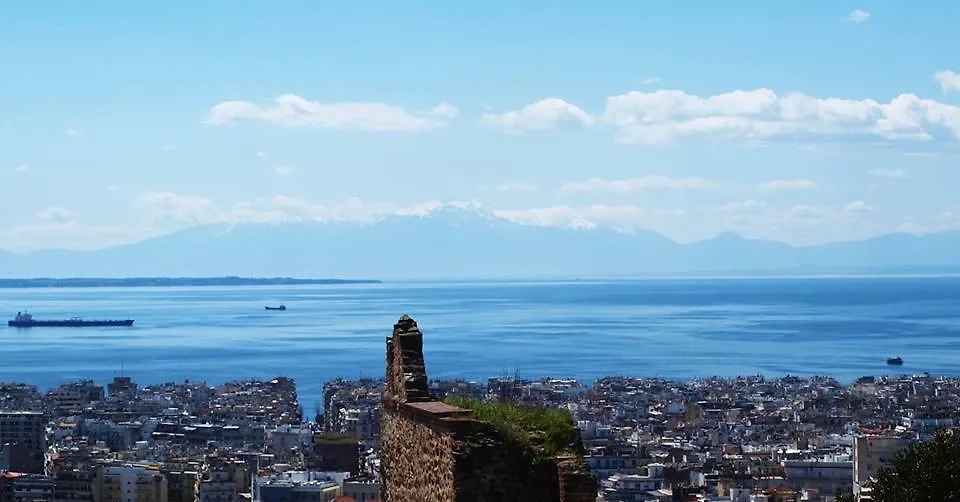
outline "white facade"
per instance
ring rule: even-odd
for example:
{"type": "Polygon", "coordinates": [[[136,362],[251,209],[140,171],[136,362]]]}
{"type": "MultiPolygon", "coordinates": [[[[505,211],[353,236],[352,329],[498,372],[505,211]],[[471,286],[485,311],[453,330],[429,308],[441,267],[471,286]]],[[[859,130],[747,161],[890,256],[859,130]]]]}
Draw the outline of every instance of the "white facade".
{"type": "Polygon", "coordinates": [[[826,461],[814,459],[815,460],[789,460],[782,462],[787,479],[805,479],[838,480],[849,481],[853,472],[853,463],[850,461],[826,461]]]}
{"type": "Polygon", "coordinates": [[[955,419],[948,417],[928,417],[918,416],[912,411],[902,418],[902,425],[907,428],[924,431],[932,431],[943,428],[952,428],[955,424],[955,419]]]}
{"type": "Polygon", "coordinates": [[[310,471],[287,471],[270,476],[258,478],[254,491],[254,500],[263,502],[324,500],[342,494],[342,486],[345,480],[349,478],[349,473],[320,472],[310,471]]]}
{"type": "Polygon", "coordinates": [[[663,488],[664,482],[664,464],[653,463],[639,469],[642,474],[616,474],[608,478],[603,483],[603,491],[611,494],[615,493],[619,495],[638,495],[663,488]]]}
{"type": "Polygon", "coordinates": [[[855,495],[859,495],[860,489],[872,478],[876,477],[880,469],[889,465],[896,453],[907,448],[912,441],[912,438],[889,435],[859,435],[854,438],[853,459],[853,490],[855,495]]]}
{"type": "Polygon", "coordinates": [[[376,415],[371,410],[355,408],[349,409],[340,409],[340,414],[341,432],[348,435],[362,440],[365,444],[373,441],[379,434],[379,421],[376,415]]]}
{"type": "Polygon", "coordinates": [[[107,502],[162,502],[167,500],[167,480],[158,470],[136,465],[123,465],[121,466],[104,466],[100,470],[95,489],[95,500],[107,502]]]}
{"type": "Polygon", "coordinates": [[[313,432],[308,426],[303,426],[284,425],[271,430],[268,434],[268,442],[273,451],[288,451],[295,447],[304,450],[312,447],[313,441],[313,432]]]}
{"type": "Polygon", "coordinates": [[[215,470],[211,472],[208,479],[201,482],[198,491],[198,498],[200,502],[233,502],[237,499],[239,492],[239,488],[228,472],[215,470]]]}
{"type": "Polygon", "coordinates": [[[348,480],[343,482],[343,495],[354,499],[358,502],[366,502],[372,500],[377,500],[381,499],[381,487],[379,481],[369,481],[371,480],[357,481],[348,480]]]}
{"type": "Polygon", "coordinates": [[[666,406],[663,412],[668,415],[683,415],[686,411],[686,404],[681,402],[669,402],[666,406]]]}
{"type": "Polygon", "coordinates": [[[837,489],[846,492],[851,489],[853,474],[853,462],[848,459],[808,459],[806,460],[787,460],[782,463],[788,486],[798,489],[805,489],[814,488],[823,493],[834,493],[837,489]]]}

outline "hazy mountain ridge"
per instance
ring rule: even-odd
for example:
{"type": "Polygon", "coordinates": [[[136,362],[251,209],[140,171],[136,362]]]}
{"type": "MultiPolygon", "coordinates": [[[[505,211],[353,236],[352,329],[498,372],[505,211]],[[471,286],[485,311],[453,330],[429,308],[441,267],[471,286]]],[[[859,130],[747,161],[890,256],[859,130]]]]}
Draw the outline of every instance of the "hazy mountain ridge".
{"type": "Polygon", "coordinates": [[[927,235],[891,234],[861,241],[843,242],[799,248],[779,242],[748,239],[729,233],[691,244],[681,245],[660,234],[642,229],[630,234],[604,229],[564,229],[520,225],[471,209],[445,207],[422,216],[392,216],[371,224],[303,222],[276,224],[217,224],[200,226],[156,238],[98,251],[43,251],[22,255],[0,252],[0,277],[205,277],[210,276],[388,278],[591,276],[719,273],[725,271],[825,270],[844,271],[954,267],[960,264],[960,231],[927,235]]]}

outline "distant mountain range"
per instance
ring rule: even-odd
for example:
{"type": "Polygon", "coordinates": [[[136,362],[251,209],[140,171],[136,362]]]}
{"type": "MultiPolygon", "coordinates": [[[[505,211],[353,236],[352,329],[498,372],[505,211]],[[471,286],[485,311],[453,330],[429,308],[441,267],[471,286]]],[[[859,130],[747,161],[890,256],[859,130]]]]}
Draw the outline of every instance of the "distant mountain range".
{"type": "Polygon", "coordinates": [[[866,240],[797,247],[774,241],[750,240],[730,233],[684,246],[658,233],[640,230],[630,234],[603,229],[563,229],[519,225],[478,210],[446,206],[422,216],[392,216],[371,224],[304,222],[277,224],[218,224],[201,226],[131,244],[95,251],[48,250],[24,254],[0,252],[0,277],[205,277],[218,276],[385,279],[414,278],[593,277],[656,275],[871,273],[960,273],[960,231],[927,235],[891,234],[866,240]]]}

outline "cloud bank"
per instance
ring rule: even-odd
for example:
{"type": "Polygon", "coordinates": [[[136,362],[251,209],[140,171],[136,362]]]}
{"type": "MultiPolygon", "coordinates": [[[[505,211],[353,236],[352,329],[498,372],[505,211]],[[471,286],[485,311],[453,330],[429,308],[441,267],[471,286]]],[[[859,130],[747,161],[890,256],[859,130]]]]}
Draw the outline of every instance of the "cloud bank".
{"type": "Polygon", "coordinates": [[[314,127],[334,129],[383,132],[388,131],[422,131],[443,127],[458,114],[458,109],[444,102],[429,110],[411,112],[402,107],[372,102],[338,102],[326,103],[308,100],[292,94],[278,96],[272,103],[259,104],[248,101],[224,101],[212,107],[208,113],[207,124],[218,126],[242,120],[255,120],[288,127],[314,127]]]}
{"type": "MultiPolygon", "coordinates": [[[[960,107],[908,93],[902,94],[885,103],[870,99],[818,98],[799,93],[779,94],[769,89],[762,88],[751,90],[738,90],[710,96],[699,96],[679,90],[633,91],[607,98],[604,109],[596,116],[573,104],[553,97],[512,111],[484,115],[483,122],[509,132],[550,129],[565,126],[603,125],[612,128],[618,141],[628,144],[649,145],[672,143],[685,140],[722,141],[817,143],[849,141],[926,143],[938,141],[957,141],[960,137],[960,107]]],[[[952,80],[946,76],[941,82],[945,89],[953,89],[952,80]]]]}

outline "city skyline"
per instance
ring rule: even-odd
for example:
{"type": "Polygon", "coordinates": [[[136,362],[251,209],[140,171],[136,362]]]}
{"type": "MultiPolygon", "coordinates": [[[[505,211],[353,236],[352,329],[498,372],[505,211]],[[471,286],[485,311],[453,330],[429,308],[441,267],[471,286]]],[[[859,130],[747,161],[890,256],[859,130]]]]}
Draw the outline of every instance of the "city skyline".
{"type": "Polygon", "coordinates": [[[478,7],[466,4],[408,8],[387,4],[286,4],[290,10],[213,1],[205,4],[44,6],[14,3],[0,7],[0,58],[12,77],[0,99],[0,135],[7,139],[0,153],[0,189],[8,209],[0,213],[0,249],[24,251],[49,248],[92,249],[130,242],[200,224],[220,222],[271,222],[304,219],[369,222],[390,214],[419,215],[446,204],[476,206],[507,220],[530,225],[652,230],[684,243],[726,232],[802,245],[863,238],[894,232],[928,233],[960,228],[960,211],[954,195],[960,126],[960,63],[949,49],[960,8],[944,1],[913,8],[894,2],[810,2],[801,6],[640,5],[617,1],[600,9],[568,2],[478,7]]]}

